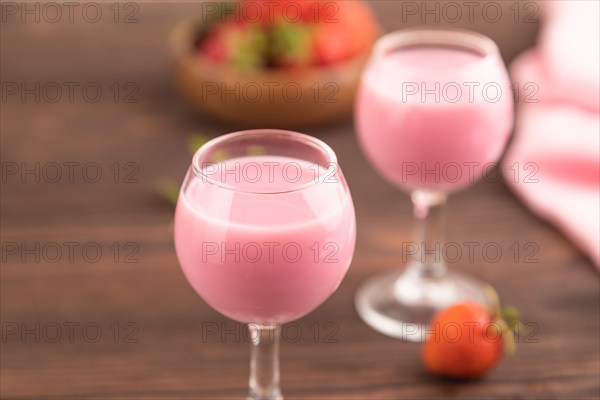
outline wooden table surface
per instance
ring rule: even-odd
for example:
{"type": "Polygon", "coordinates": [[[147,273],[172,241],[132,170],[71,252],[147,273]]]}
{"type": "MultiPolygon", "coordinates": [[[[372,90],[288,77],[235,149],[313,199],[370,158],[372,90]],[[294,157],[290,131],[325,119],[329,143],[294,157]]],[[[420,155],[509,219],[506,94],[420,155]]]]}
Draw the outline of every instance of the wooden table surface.
{"type": "MultiPolygon", "coordinates": [[[[214,136],[232,128],[196,115],[176,93],[171,82],[171,62],[165,45],[167,34],[177,20],[199,6],[191,3],[136,3],[137,24],[115,23],[108,4],[102,4],[104,15],[98,23],[86,22],[76,10],[74,22],[38,22],[26,15],[26,22],[3,12],[1,39],[3,97],[6,83],[94,83],[102,89],[102,99],[92,104],[76,89],[72,102],[65,92],[56,104],[34,95],[4,97],[1,104],[1,154],[2,158],[1,223],[2,245],[1,290],[1,396],[6,399],[243,398],[246,394],[249,347],[243,327],[217,314],[196,296],[181,272],[172,246],[172,208],[155,195],[153,187],[159,179],[181,179],[190,160],[185,141],[194,132],[214,136]],[[127,94],[126,83],[134,82],[136,103],[115,102],[114,93],[127,94]],[[58,180],[55,165],[61,165],[58,180]]],[[[358,239],[353,265],[338,291],[317,310],[288,328],[282,346],[282,387],[286,398],[319,399],[594,399],[600,396],[599,294],[598,273],[589,261],[559,232],[527,211],[502,183],[482,182],[452,197],[448,207],[447,241],[495,243],[504,251],[495,263],[477,251],[472,261],[463,257],[450,268],[471,273],[495,285],[504,300],[520,308],[523,320],[538,330],[520,337],[517,356],[504,362],[486,378],[468,383],[440,380],[426,373],[420,359],[421,346],[386,338],[362,324],[353,308],[353,296],[359,284],[374,273],[403,266],[400,243],[409,240],[411,213],[408,197],[384,182],[367,164],[356,143],[351,120],[327,127],[305,130],[328,142],[336,150],[352,191],[358,219],[358,239]],[[532,242],[537,250],[530,260],[523,247],[532,242]]],[[[489,34],[501,44],[507,60],[532,43],[536,24],[488,24],[478,21],[471,27],[489,34]]],[[[402,2],[387,1],[373,3],[386,31],[412,24],[399,18],[402,2]]]]}

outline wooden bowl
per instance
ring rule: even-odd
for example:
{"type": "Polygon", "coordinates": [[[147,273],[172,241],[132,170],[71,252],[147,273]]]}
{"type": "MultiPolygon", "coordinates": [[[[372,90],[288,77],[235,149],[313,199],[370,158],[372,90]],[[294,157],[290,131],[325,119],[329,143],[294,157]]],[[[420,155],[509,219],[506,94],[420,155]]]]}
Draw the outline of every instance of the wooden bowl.
{"type": "Polygon", "coordinates": [[[312,126],[336,120],[351,115],[354,98],[362,69],[368,57],[366,53],[342,63],[325,67],[316,67],[294,70],[275,69],[253,72],[242,72],[230,66],[218,66],[201,55],[195,48],[195,43],[202,26],[198,19],[190,19],[179,24],[172,33],[170,40],[170,46],[176,62],[175,77],[178,88],[200,111],[246,128],[295,128],[312,126]]]}

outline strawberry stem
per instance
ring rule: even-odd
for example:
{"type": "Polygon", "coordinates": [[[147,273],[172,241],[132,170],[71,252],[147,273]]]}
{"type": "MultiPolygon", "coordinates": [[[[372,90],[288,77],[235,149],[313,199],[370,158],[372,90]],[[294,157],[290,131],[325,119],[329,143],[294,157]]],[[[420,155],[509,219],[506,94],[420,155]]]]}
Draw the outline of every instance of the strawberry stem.
{"type": "Polygon", "coordinates": [[[520,315],[518,311],[515,307],[509,306],[505,306],[507,307],[503,307],[500,313],[500,317],[506,322],[507,326],[511,329],[513,328],[519,323],[520,315]]]}

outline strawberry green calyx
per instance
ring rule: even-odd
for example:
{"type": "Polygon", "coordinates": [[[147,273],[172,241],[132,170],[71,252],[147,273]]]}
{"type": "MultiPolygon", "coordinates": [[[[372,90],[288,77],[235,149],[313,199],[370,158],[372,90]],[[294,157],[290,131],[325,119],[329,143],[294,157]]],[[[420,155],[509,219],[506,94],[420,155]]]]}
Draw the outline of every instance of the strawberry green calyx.
{"type": "Polygon", "coordinates": [[[311,43],[313,34],[313,30],[310,24],[295,24],[284,22],[275,23],[270,30],[270,40],[268,52],[270,58],[271,64],[279,66],[300,66],[309,64],[312,60],[312,52],[311,43]]]}
{"type": "Polygon", "coordinates": [[[520,316],[520,314],[516,308],[512,306],[505,306],[507,307],[503,307],[500,313],[501,318],[505,321],[509,328],[513,328],[516,327],[519,322],[520,316]]]}
{"type": "Polygon", "coordinates": [[[253,70],[262,68],[265,64],[264,57],[267,45],[267,38],[266,33],[262,30],[249,24],[238,24],[237,28],[229,32],[228,41],[228,46],[230,50],[232,64],[241,70],[253,70]]]}
{"type": "Polygon", "coordinates": [[[509,357],[513,356],[516,352],[516,344],[514,338],[514,333],[512,329],[508,326],[505,320],[501,318],[498,318],[493,320],[496,326],[500,329],[502,337],[503,343],[503,352],[504,356],[508,356],[509,357]]]}
{"type": "Polygon", "coordinates": [[[517,309],[511,306],[508,306],[501,309],[498,318],[500,325],[502,329],[503,345],[504,355],[509,357],[513,356],[516,352],[516,343],[513,329],[518,326],[519,322],[519,313],[517,309]]]}
{"type": "Polygon", "coordinates": [[[514,328],[518,326],[520,316],[518,310],[512,306],[501,307],[500,298],[496,290],[491,285],[486,285],[484,290],[488,299],[490,313],[492,317],[492,321],[500,328],[503,340],[503,352],[505,356],[513,356],[516,352],[516,345],[514,332],[514,328]]]}

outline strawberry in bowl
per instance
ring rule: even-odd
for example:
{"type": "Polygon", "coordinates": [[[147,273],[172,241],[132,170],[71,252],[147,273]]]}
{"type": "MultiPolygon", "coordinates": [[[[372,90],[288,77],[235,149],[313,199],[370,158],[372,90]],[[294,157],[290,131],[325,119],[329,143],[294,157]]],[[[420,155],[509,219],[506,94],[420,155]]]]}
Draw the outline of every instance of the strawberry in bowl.
{"type": "Polygon", "coordinates": [[[247,128],[270,126],[282,128],[300,128],[334,120],[350,115],[361,71],[379,31],[375,18],[366,3],[361,1],[299,0],[241,0],[212,8],[210,15],[205,14],[181,23],[174,31],[171,38],[171,46],[176,62],[176,81],[181,92],[204,113],[247,128]]]}

